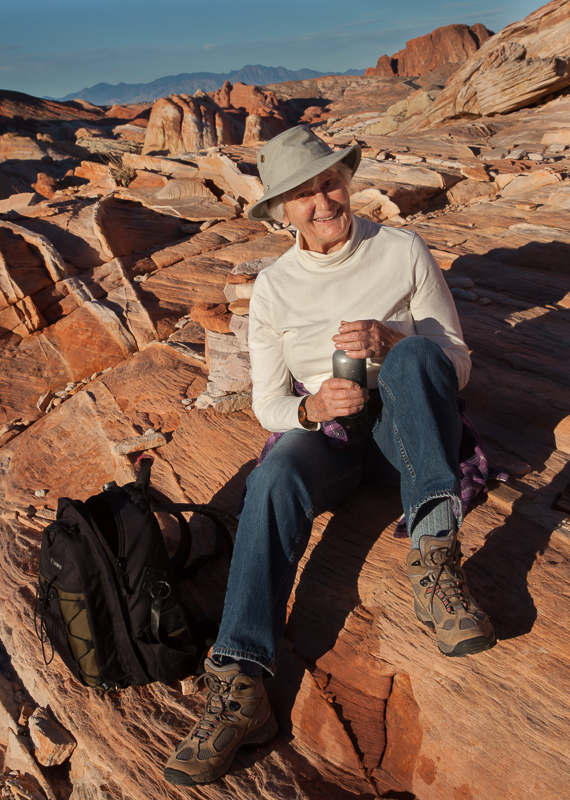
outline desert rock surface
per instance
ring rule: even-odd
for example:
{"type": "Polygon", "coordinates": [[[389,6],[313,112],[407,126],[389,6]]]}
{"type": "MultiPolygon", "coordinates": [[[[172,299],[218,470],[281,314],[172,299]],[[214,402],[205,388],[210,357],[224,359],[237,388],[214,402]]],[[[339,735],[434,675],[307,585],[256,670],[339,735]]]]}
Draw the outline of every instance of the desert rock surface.
{"type": "Polygon", "coordinates": [[[439,28],[424,36],[418,37],[406,43],[406,47],[391,56],[381,55],[375,68],[368,68],[365,73],[367,77],[414,76],[423,75],[447,64],[461,63],[478,50],[481,46],[493,33],[480,23],[472,26],[462,25],[450,25],[439,28]]]}
{"type": "MultiPolygon", "coordinates": [[[[0,391],[0,751],[3,797],[39,800],[141,800],[166,798],[347,800],[353,796],[410,800],[559,800],[567,795],[570,766],[568,751],[570,523],[568,512],[552,509],[556,497],[570,482],[570,380],[567,368],[570,312],[570,100],[565,84],[550,83],[546,96],[529,95],[525,107],[446,116],[452,91],[477,92],[473,59],[490,59],[494,38],[505,53],[517,42],[528,55],[509,64],[558,60],[570,2],[557,0],[482,44],[430,102],[441,111],[438,125],[411,124],[412,116],[386,113],[396,102],[416,103],[427,85],[404,77],[325,78],[260,88],[229,84],[211,95],[173,97],[150,105],[101,108],[2,95],[0,139],[0,391]],[[433,636],[415,619],[404,563],[408,544],[392,536],[402,508],[396,491],[364,487],[335,511],[318,518],[298,574],[276,678],[267,684],[281,729],[276,739],[255,751],[240,750],[228,775],[213,785],[184,790],[164,783],[161,770],[172,749],[194,723],[203,703],[188,681],[103,694],[80,686],[57,658],[46,668],[33,627],[41,530],[54,518],[58,496],[86,499],[110,480],[131,481],[140,452],[153,448],[153,486],[175,501],[211,502],[235,514],[246,478],[268,437],[251,412],[247,334],[249,299],[257,274],[292,246],[295,232],[275,223],[251,223],[243,212],[262,192],[254,163],[266,131],[297,122],[303,116],[334,148],[359,141],[364,158],[350,188],[353,212],[380,222],[416,231],[427,241],[453,293],[473,362],[472,379],[463,394],[490,461],[510,472],[511,479],[477,498],[460,533],[470,587],[495,624],[499,642],[493,650],[460,660],[439,655],[433,636]],[[401,122],[388,133],[373,119],[401,122]],[[259,132],[243,142],[248,123],[259,132]]],[[[227,567],[222,559],[209,565],[187,591],[213,618],[220,618],[227,567]]],[[[511,72],[497,67],[493,78],[496,95],[512,92],[511,72]]],[[[208,547],[208,531],[193,517],[198,553],[208,547]]]]}

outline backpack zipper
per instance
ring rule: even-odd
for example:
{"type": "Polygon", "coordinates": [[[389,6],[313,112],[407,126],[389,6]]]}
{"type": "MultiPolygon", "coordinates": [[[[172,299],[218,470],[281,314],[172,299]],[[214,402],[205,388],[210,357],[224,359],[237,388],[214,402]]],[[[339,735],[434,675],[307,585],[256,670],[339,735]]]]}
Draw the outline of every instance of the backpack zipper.
{"type": "MultiPolygon", "coordinates": [[[[100,550],[96,547],[91,547],[100,566],[102,574],[107,574],[111,573],[118,580],[116,559],[106,540],[102,535],[87,508],[85,508],[83,503],[78,504],[74,501],[70,501],[70,505],[82,516],[95,532],[102,550],[108,558],[104,559],[100,550]]],[[[128,609],[126,607],[126,602],[123,598],[125,593],[121,591],[122,597],[118,598],[121,606],[124,629],[128,636],[131,647],[140,664],[140,660],[132,642],[132,633],[130,626],[126,627],[125,619],[129,619],[128,609]]],[[[113,609],[113,604],[107,590],[107,605],[109,609],[113,609]]],[[[122,537],[123,542],[122,547],[124,552],[124,531],[120,536],[120,542],[122,537]]]]}
{"type": "Polygon", "coordinates": [[[114,513],[114,518],[117,525],[118,537],[118,552],[114,560],[118,583],[123,596],[127,597],[129,593],[128,577],[126,569],[125,544],[125,533],[123,520],[121,514],[114,513]]]}

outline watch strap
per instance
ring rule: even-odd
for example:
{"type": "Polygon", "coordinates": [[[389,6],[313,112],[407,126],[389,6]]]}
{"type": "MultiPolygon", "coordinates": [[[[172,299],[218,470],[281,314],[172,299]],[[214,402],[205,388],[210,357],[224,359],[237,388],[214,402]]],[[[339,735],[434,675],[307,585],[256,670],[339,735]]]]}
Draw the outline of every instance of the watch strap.
{"type": "Polygon", "coordinates": [[[302,398],[300,403],[298,407],[298,419],[302,427],[308,430],[315,430],[319,427],[317,422],[313,422],[308,419],[307,413],[305,405],[308,398],[308,394],[302,398]]]}

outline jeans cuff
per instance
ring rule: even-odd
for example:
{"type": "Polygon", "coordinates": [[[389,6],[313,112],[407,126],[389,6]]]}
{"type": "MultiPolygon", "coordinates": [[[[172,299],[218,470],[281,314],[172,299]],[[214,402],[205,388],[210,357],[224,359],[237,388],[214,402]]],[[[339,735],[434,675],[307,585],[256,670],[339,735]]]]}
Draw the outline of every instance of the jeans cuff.
{"type": "Polygon", "coordinates": [[[270,661],[264,657],[253,653],[241,650],[214,646],[212,650],[212,656],[225,656],[233,659],[237,662],[242,660],[256,663],[269,673],[273,677],[275,674],[275,663],[270,661]]]}
{"type": "Polygon", "coordinates": [[[463,511],[461,498],[456,491],[450,490],[443,490],[438,492],[434,492],[426,496],[411,508],[406,519],[407,528],[410,536],[413,528],[413,523],[418,512],[424,504],[432,500],[437,499],[450,498],[452,502],[452,507],[458,531],[463,522],[463,511]]]}

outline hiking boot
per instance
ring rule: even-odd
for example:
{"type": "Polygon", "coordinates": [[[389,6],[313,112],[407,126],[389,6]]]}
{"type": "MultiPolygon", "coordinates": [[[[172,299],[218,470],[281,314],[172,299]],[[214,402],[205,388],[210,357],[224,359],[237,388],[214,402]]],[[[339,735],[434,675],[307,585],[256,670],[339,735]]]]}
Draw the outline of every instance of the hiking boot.
{"type": "Polygon", "coordinates": [[[197,680],[204,680],[209,691],[204,712],[190,733],[177,747],[168,761],[164,771],[164,778],[172,784],[190,786],[212,782],[227,772],[239,747],[248,744],[260,744],[269,740],[277,733],[278,726],[267,699],[262,677],[251,677],[242,672],[237,662],[219,667],[208,657],[205,662],[205,673],[197,680]]]}
{"type": "Polygon", "coordinates": [[[493,627],[488,617],[474,601],[468,590],[464,573],[460,566],[461,552],[456,533],[452,532],[445,537],[422,536],[419,541],[419,549],[413,549],[407,556],[406,565],[414,593],[414,609],[419,620],[426,626],[435,630],[440,651],[447,656],[463,656],[480,652],[492,648],[496,642],[493,627]]]}

